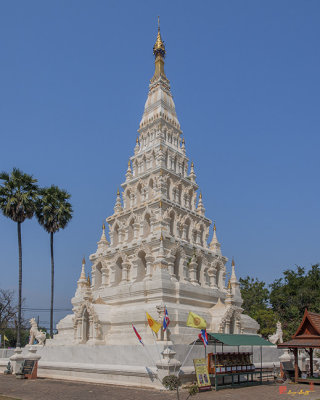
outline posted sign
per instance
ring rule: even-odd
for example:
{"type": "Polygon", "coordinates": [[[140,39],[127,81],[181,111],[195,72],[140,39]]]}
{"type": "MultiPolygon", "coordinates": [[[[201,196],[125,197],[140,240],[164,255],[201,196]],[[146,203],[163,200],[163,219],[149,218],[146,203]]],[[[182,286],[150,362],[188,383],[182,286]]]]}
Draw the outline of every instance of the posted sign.
{"type": "Polygon", "coordinates": [[[211,384],[208,371],[207,363],[205,358],[201,359],[194,359],[193,361],[197,379],[199,390],[210,390],[211,388],[211,384]]]}

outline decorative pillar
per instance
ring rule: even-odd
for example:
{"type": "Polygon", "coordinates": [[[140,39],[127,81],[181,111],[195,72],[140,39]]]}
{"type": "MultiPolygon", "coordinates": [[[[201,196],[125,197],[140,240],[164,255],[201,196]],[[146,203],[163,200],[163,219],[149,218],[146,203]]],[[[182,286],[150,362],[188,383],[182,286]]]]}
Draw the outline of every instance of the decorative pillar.
{"type": "Polygon", "coordinates": [[[96,267],[94,266],[93,265],[91,273],[92,279],[92,287],[96,286],[95,285],[95,279],[96,267]]]}
{"type": "Polygon", "coordinates": [[[109,278],[110,286],[113,286],[117,284],[116,277],[116,266],[117,265],[113,264],[110,266],[109,273],[109,278]]]}
{"type": "Polygon", "coordinates": [[[313,348],[310,348],[309,351],[310,367],[310,374],[312,378],[313,375],[313,348]]]}
{"type": "Polygon", "coordinates": [[[298,365],[298,348],[294,348],[293,350],[294,356],[295,370],[295,374],[294,378],[296,384],[298,381],[299,368],[298,365]]]}
{"type": "Polygon", "coordinates": [[[192,260],[189,264],[189,266],[190,280],[192,284],[199,285],[198,281],[197,280],[197,269],[198,265],[196,261],[195,262],[193,257],[192,260]]]}
{"type": "Polygon", "coordinates": [[[93,340],[93,316],[89,316],[88,321],[89,321],[89,325],[88,330],[89,330],[88,335],[88,337],[89,335],[88,340],[93,340]]]}
{"type": "Polygon", "coordinates": [[[109,270],[107,266],[103,266],[101,269],[102,275],[102,286],[104,287],[108,286],[109,270]]]}
{"type": "Polygon", "coordinates": [[[179,280],[185,283],[190,281],[188,274],[189,270],[188,269],[188,261],[185,257],[183,261],[182,259],[180,262],[179,271],[179,280]]]}
{"type": "Polygon", "coordinates": [[[138,277],[139,260],[140,259],[136,258],[132,261],[131,266],[132,271],[131,276],[131,281],[133,282],[137,281],[138,277]]]}
{"type": "Polygon", "coordinates": [[[134,235],[134,239],[138,239],[140,228],[140,224],[139,222],[135,222],[133,225],[134,235]]]}
{"type": "Polygon", "coordinates": [[[171,258],[167,258],[168,266],[168,270],[171,277],[171,279],[176,281],[178,280],[174,273],[174,264],[175,258],[173,257],[169,257],[171,258]]]}
{"type": "Polygon", "coordinates": [[[187,224],[183,224],[182,227],[182,239],[187,240],[187,224]]]}
{"type": "Polygon", "coordinates": [[[153,260],[154,260],[152,256],[150,255],[146,255],[145,259],[146,261],[146,275],[144,279],[145,280],[151,280],[152,276],[152,274],[153,260]]]}
{"type": "Polygon", "coordinates": [[[211,288],[215,288],[215,289],[217,288],[216,281],[216,270],[215,268],[211,266],[208,270],[209,281],[209,285],[211,288]]]}
{"type": "Polygon", "coordinates": [[[130,265],[131,264],[127,261],[123,261],[122,264],[122,271],[121,284],[126,284],[128,281],[128,272],[130,265]]]}

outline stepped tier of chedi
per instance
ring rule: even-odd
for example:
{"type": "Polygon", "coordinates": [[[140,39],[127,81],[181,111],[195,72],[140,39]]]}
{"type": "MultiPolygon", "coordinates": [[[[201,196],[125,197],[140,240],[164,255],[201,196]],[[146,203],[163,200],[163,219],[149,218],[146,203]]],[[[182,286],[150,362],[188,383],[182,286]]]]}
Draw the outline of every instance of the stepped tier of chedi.
{"type": "Polygon", "coordinates": [[[167,332],[159,332],[158,340],[178,344],[188,344],[193,341],[197,330],[185,326],[189,310],[197,313],[207,321],[207,330],[212,332],[235,333],[256,333],[259,326],[253,319],[242,313],[242,299],[233,261],[231,278],[226,284],[226,268],[227,258],[223,256],[214,224],[212,239],[209,239],[212,222],[206,215],[203,198],[197,184],[194,165],[188,158],[170,87],[170,83],[164,71],[165,47],[158,29],[157,39],[153,49],[155,60],[155,72],[150,82],[148,95],[140,125],[133,155],[129,159],[125,179],[117,193],[113,214],[106,219],[109,229],[109,241],[105,235],[105,225],[96,252],[90,256],[91,265],[91,281],[86,277],[84,260],[75,295],[72,300],[73,313],[60,321],[57,327],[59,332],[51,344],[95,344],[116,345],[122,337],[126,345],[136,344],[137,340],[130,325],[134,323],[145,343],[153,343],[153,337],[146,320],[146,311],[157,319],[162,319],[164,304],[167,308],[171,321],[167,332]]]}

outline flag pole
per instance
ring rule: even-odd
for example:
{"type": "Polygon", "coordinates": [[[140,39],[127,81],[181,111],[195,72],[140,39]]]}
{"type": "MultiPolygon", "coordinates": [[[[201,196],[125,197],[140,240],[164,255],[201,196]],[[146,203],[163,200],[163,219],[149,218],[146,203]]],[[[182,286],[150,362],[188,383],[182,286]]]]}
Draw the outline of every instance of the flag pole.
{"type": "Polygon", "coordinates": [[[193,348],[195,344],[198,339],[196,339],[193,343],[188,353],[187,354],[187,355],[180,368],[178,375],[179,375],[187,359],[193,348]]]}

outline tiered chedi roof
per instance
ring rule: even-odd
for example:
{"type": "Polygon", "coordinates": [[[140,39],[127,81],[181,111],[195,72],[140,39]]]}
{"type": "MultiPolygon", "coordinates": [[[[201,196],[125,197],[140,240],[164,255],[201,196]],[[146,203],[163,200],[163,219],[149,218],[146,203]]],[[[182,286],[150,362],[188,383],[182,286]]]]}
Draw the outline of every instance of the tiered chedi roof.
{"type": "MultiPolygon", "coordinates": [[[[181,240],[196,247],[203,248],[208,248],[207,241],[211,222],[206,216],[201,193],[197,202],[197,186],[193,162],[189,173],[189,160],[186,155],[185,140],[180,138],[182,134],[170,88],[170,83],[164,72],[164,58],[166,53],[159,29],[156,42],[153,49],[155,60],[155,72],[150,82],[148,96],[140,124],[139,133],[134,151],[134,155],[130,158],[126,175],[126,181],[122,184],[123,192],[123,206],[121,202],[120,193],[118,193],[113,215],[106,219],[110,226],[111,247],[115,247],[120,243],[128,244],[132,241],[149,237],[150,232],[154,238],[160,237],[161,231],[164,238],[181,240]],[[127,217],[132,217],[132,221],[127,221],[127,217]]],[[[215,236],[212,250],[219,252],[219,245],[215,236]]]]}

